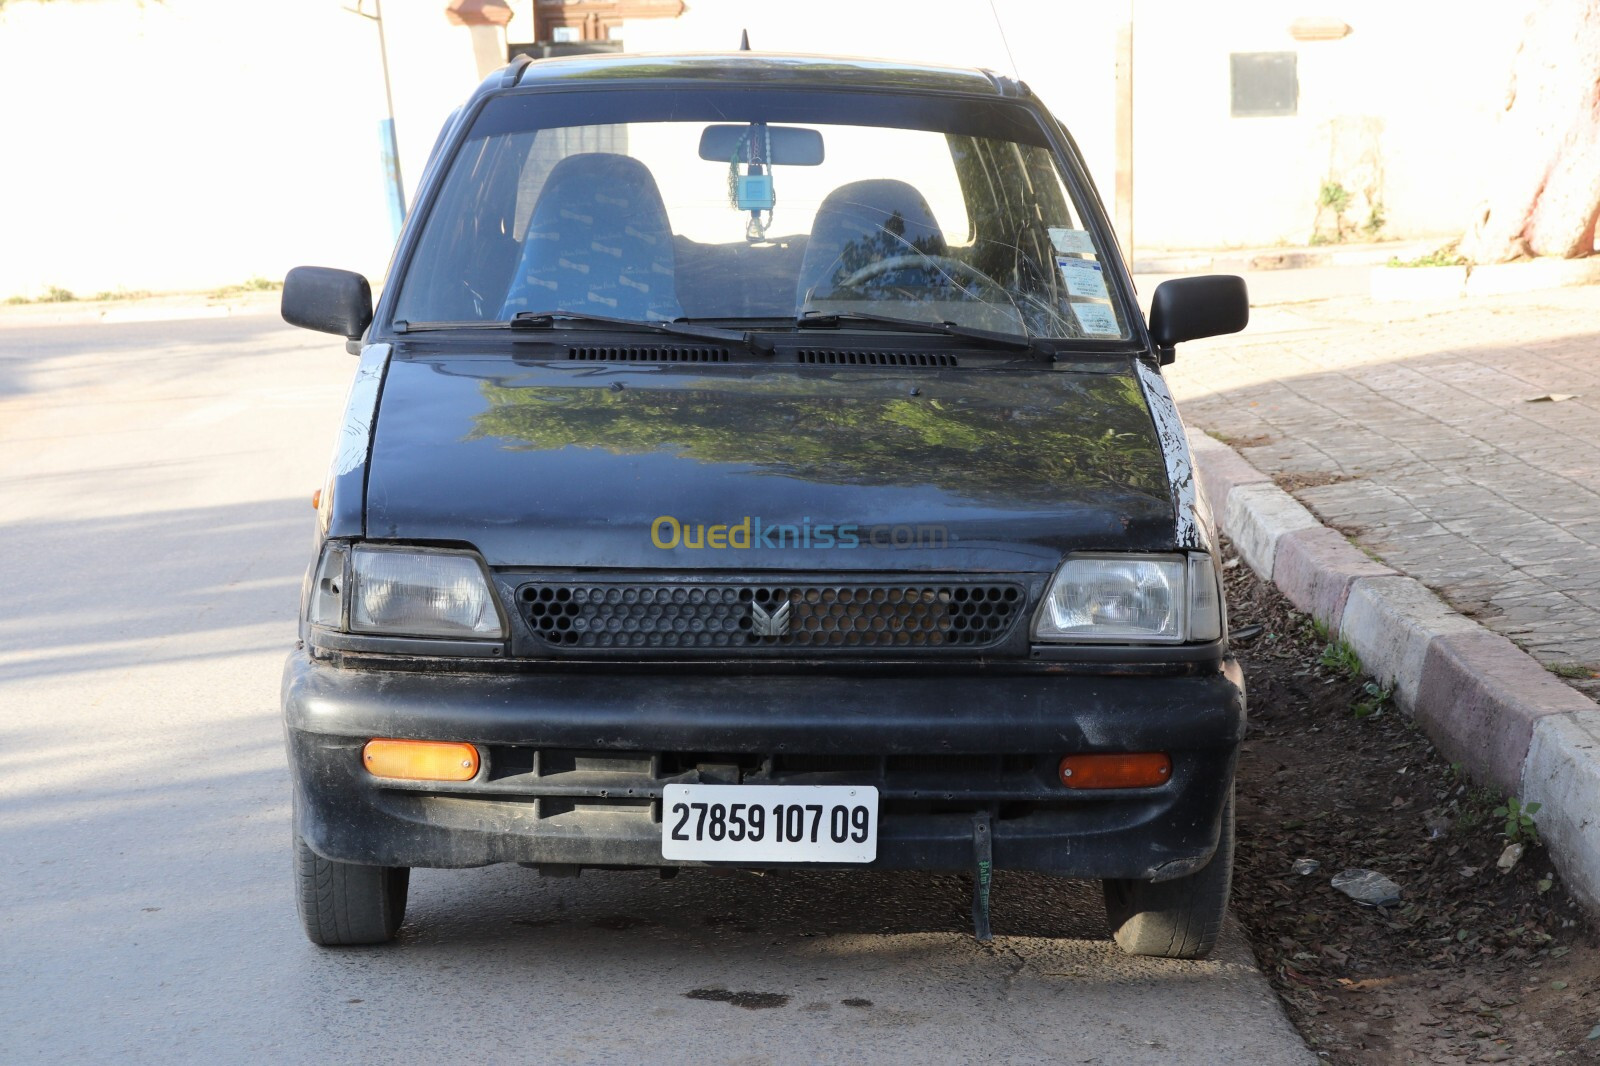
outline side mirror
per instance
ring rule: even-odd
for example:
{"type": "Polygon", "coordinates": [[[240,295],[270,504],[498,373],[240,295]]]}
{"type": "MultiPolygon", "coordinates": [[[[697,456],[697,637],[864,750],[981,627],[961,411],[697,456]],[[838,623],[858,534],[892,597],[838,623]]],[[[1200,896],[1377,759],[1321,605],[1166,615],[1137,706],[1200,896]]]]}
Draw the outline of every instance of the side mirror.
{"type": "Polygon", "coordinates": [[[1175,345],[1186,341],[1239,332],[1249,324],[1249,304],[1246,283],[1241,277],[1230,275],[1208,275],[1170,280],[1159,285],[1153,295],[1149,320],[1149,331],[1163,365],[1173,362],[1175,345]]]}
{"type": "Polygon", "coordinates": [[[362,336],[373,318],[371,288],[366,278],[354,272],[322,267],[302,266],[291,269],[285,278],[281,302],[281,315],[288,323],[313,330],[342,336],[349,340],[357,340],[362,336]]]}

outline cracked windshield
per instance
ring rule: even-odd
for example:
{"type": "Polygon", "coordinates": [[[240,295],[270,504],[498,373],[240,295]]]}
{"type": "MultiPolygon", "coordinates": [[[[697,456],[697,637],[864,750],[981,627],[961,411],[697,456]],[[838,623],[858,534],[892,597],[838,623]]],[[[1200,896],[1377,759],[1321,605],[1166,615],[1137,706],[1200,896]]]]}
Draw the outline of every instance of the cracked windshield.
{"type": "Polygon", "coordinates": [[[454,161],[402,288],[395,319],[411,324],[499,322],[550,311],[649,322],[684,320],[773,329],[855,315],[933,322],[1030,337],[1114,340],[1128,336],[1095,237],[1088,231],[1036,122],[1003,106],[919,103],[915,109],[853,97],[845,108],[791,94],[770,109],[708,94],[703,112],[711,120],[735,113],[737,121],[675,120],[576,122],[608,107],[588,102],[598,94],[574,93],[531,108],[525,98],[502,99],[484,111],[454,161]]]}

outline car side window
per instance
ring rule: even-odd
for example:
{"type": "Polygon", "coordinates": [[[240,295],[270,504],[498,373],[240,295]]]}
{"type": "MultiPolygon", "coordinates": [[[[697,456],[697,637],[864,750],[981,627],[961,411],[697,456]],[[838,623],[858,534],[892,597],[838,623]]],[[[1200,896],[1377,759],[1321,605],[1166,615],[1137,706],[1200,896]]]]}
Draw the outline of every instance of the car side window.
{"type": "Polygon", "coordinates": [[[451,208],[436,212],[424,231],[408,272],[406,315],[413,321],[478,321],[496,315],[519,243],[514,237],[515,190],[532,133],[502,138],[476,138],[463,145],[438,197],[451,208]]]}

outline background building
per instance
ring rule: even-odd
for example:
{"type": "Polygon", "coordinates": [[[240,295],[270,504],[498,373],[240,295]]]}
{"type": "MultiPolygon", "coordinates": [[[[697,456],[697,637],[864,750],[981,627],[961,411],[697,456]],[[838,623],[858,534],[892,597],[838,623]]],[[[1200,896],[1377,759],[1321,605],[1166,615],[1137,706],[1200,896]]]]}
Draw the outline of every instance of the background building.
{"type": "Polygon", "coordinates": [[[331,0],[279,0],[268,7],[236,0],[8,0],[0,9],[0,143],[8,146],[0,184],[0,298],[58,286],[80,294],[214,287],[316,261],[381,275],[392,241],[382,125],[392,100],[400,177],[408,199],[441,123],[487,70],[518,46],[545,54],[602,46],[641,50],[720,50],[736,47],[744,29],[759,50],[836,52],[990,68],[1022,76],[1073,129],[1109,205],[1115,193],[1119,33],[1132,29],[1133,222],[1138,250],[1300,244],[1313,240],[1457,236],[1467,226],[1494,162],[1487,147],[1521,33],[1518,5],[1462,7],[1436,0],[1403,4],[1354,0],[1303,8],[1277,0],[1244,0],[1225,8],[1168,0],[1096,3],[1023,0],[813,0],[805,5],[725,0],[385,0],[380,27],[331,0]]]}

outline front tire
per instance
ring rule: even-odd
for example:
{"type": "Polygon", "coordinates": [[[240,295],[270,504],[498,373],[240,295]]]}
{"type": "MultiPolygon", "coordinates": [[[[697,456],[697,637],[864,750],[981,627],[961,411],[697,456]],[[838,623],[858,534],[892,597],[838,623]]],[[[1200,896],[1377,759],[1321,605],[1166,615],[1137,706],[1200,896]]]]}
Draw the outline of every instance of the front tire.
{"type": "Polygon", "coordinates": [[[320,857],[297,835],[293,846],[298,909],[306,935],[313,943],[324,946],[371,945],[392,940],[404,917],[410,870],[406,867],[377,867],[337,862],[320,857]]]}
{"type": "Polygon", "coordinates": [[[1178,959],[1201,959],[1211,952],[1220,933],[1230,894],[1235,838],[1233,795],[1231,789],[1222,814],[1222,825],[1217,848],[1209,864],[1192,874],[1162,883],[1131,879],[1108,879],[1103,881],[1106,914],[1118,946],[1127,954],[1178,959]]]}

